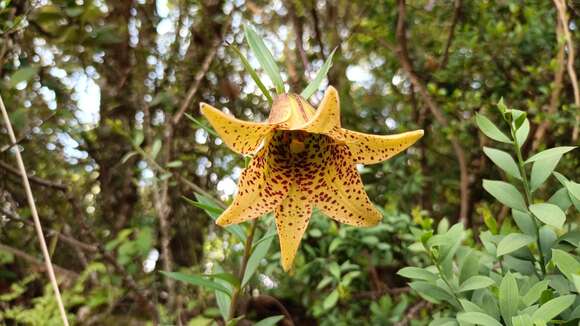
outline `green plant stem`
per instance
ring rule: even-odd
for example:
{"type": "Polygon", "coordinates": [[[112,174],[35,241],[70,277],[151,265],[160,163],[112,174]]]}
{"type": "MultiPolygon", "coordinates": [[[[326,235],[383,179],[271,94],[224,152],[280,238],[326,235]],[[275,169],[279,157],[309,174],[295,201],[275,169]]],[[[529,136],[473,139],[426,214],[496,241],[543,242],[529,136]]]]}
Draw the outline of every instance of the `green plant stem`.
{"type": "MultiPolygon", "coordinates": [[[[524,165],[524,162],[518,141],[516,135],[516,131],[514,127],[513,123],[510,122],[510,128],[513,141],[514,149],[516,153],[518,166],[522,180],[525,195],[526,205],[528,207],[533,203],[533,199],[531,193],[527,176],[524,165]]],[[[536,240],[538,248],[540,259],[540,264],[542,275],[542,280],[546,274],[545,259],[542,250],[540,238],[539,227],[535,217],[528,210],[528,213],[531,217],[534,223],[536,231],[536,240]]]]}
{"type": "MultiPolygon", "coordinates": [[[[253,240],[258,223],[258,219],[254,219],[250,228],[249,233],[246,239],[245,245],[244,252],[241,265],[238,276],[239,280],[243,280],[245,273],[248,261],[252,251],[253,240]]],[[[235,311],[237,303],[239,296],[243,289],[241,284],[235,288],[232,294],[230,305],[228,320],[229,321],[235,318],[235,311]]]]}
{"type": "Polygon", "coordinates": [[[461,307],[461,304],[453,288],[444,273],[439,263],[439,262],[434,256],[430,249],[425,246],[427,245],[423,245],[427,251],[429,257],[437,269],[444,283],[447,285],[459,308],[461,307]]]}

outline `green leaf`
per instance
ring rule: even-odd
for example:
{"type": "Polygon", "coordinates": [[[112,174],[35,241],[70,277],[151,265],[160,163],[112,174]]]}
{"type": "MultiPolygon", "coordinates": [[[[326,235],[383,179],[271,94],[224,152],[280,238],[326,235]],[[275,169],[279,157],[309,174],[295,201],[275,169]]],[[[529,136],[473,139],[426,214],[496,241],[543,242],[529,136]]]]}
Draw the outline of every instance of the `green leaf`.
{"type": "Polygon", "coordinates": [[[339,297],[339,293],[337,289],[335,289],[327,296],[323,302],[323,308],[324,310],[328,310],[334,307],[338,301],[339,297]]]}
{"type": "MultiPolygon", "coordinates": [[[[214,221],[220,216],[223,211],[223,209],[218,205],[214,199],[208,197],[198,193],[195,193],[196,198],[197,202],[191,200],[185,197],[182,197],[192,204],[205,210],[205,211],[214,221]],[[205,209],[209,207],[211,209],[205,209]]],[[[232,225],[224,228],[226,231],[236,236],[241,242],[245,242],[246,238],[245,233],[243,229],[240,225],[232,225]]]]}
{"type": "Polygon", "coordinates": [[[512,317],[512,322],[513,326],[529,326],[533,325],[533,322],[530,316],[528,315],[520,315],[512,317]]]}
{"type": "Polygon", "coordinates": [[[526,234],[532,236],[536,236],[536,227],[534,221],[532,217],[529,213],[514,209],[512,211],[512,216],[516,224],[521,231],[526,234]]]}
{"type": "Polygon", "coordinates": [[[427,300],[435,303],[439,303],[443,300],[456,305],[454,298],[451,294],[442,288],[428,282],[421,281],[410,282],[409,286],[416,291],[423,297],[427,300]]]}
{"type": "Polygon", "coordinates": [[[526,164],[540,160],[553,157],[556,156],[561,156],[566,153],[571,151],[577,147],[575,146],[563,146],[561,147],[557,147],[548,149],[536,154],[529,158],[525,161],[526,164]]]}
{"type": "Polygon", "coordinates": [[[537,310],[536,310],[532,316],[533,322],[542,322],[546,323],[549,322],[574,303],[576,295],[565,295],[553,299],[549,301],[544,304],[537,310]]]}
{"type": "Polygon", "coordinates": [[[459,300],[464,311],[467,312],[476,312],[485,313],[485,310],[480,307],[476,304],[472,302],[462,298],[459,300]]]}
{"type": "Polygon", "coordinates": [[[460,289],[459,287],[459,292],[462,292],[474,290],[488,287],[495,284],[495,282],[490,278],[485,276],[477,275],[470,278],[461,284],[460,289]]]}
{"type": "Polygon", "coordinates": [[[476,123],[481,131],[488,137],[497,141],[510,144],[513,142],[502,132],[487,118],[481,114],[477,114],[475,120],[476,118],[476,123]]]}
{"type": "Polygon", "coordinates": [[[572,276],[575,274],[580,274],[580,262],[576,259],[570,254],[562,250],[556,249],[552,249],[552,260],[561,272],[572,282],[574,281],[572,276]]]}
{"type": "MultiPolygon", "coordinates": [[[[256,272],[257,268],[262,260],[268,252],[271,246],[274,237],[266,235],[268,238],[256,245],[247,263],[246,270],[242,282],[242,287],[245,286],[254,274],[256,272]]],[[[272,228],[276,227],[273,224],[271,227],[272,228]]]]}
{"type": "Polygon", "coordinates": [[[462,312],[457,315],[457,320],[463,323],[469,323],[478,325],[489,326],[503,326],[499,322],[489,315],[479,312],[462,312]]]}
{"type": "Polygon", "coordinates": [[[525,203],[523,197],[517,189],[512,185],[508,183],[502,181],[490,180],[483,180],[483,188],[500,202],[505,205],[511,208],[517,209],[523,211],[527,211],[525,203]]]}
{"type": "Polygon", "coordinates": [[[486,155],[499,167],[504,170],[507,174],[520,180],[521,180],[521,176],[517,165],[511,155],[506,152],[497,149],[486,147],[484,147],[483,150],[486,155]]]}
{"type": "Polygon", "coordinates": [[[571,196],[574,196],[576,200],[580,200],[580,184],[572,181],[570,181],[566,183],[566,187],[569,192],[571,196]]]}
{"type": "Polygon", "coordinates": [[[237,54],[240,59],[246,70],[260,89],[265,97],[266,97],[270,105],[272,105],[273,101],[272,97],[268,89],[263,83],[257,73],[253,68],[247,59],[235,45],[228,44],[228,48],[232,50],[237,54]]]}
{"type": "Polygon", "coordinates": [[[525,119],[522,125],[517,129],[516,134],[516,139],[518,143],[519,148],[521,148],[526,141],[528,137],[530,130],[530,124],[528,120],[529,119],[525,119]]]}
{"type": "Polygon", "coordinates": [[[8,82],[8,88],[13,88],[18,84],[25,81],[27,82],[28,81],[38,74],[39,68],[38,66],[26,66],[28,67],[23,67],[14,72],[11,76],[8,82]]]}
{"type": "Polygon", "coordinates": [[[219,138],[219,135],[206,123],[204,123],[198,120],[189,114],[188,113],[184,113],[184,114],[189,120],[193,122],[193,124],[200,128],[204,130],[209,134],[217,138],[219,138]]]}
{"type": "Polygon", "coordinates": [[[523,297],[522,299],[522,303],[526,306],[530,306],[535,303],[539,300],[543,292],[547,289],[549,282],[550,281],[544,280],[533,285],[526,293],[523,297]]]}
{"type": "Polygon", "coordinates": [[[431,272],[425,269],[416,267],[407,267],[400,269],[397,273],[397,274],[407,278],[414,279],[429,281],[433,281],[438,279],[438,276],[431,272]]]}
{"type": "Polygon", "coordinates": [[[285,91],[284,84],[278,67],[271,53],[266,46],[261,38],[251,26],[245,24],[244,29],[245,35],[249,45],[263,69],[268,75],[275,87],[278,94],[282,94],[286,92],[285,91]]]}
{"type": "Polygon", "coordinates": [[[541,203],[539,204],[534,204],[529,206],[530,211],[541,221],[546,224],[558,228],[562,227],[566,219],[565,213],[557,206],[553,204],[547,203],[541,203]]]}
{"type": "Polygon", "coordinates": [[[231,292],[227,288],[220,284],[216,282],[209,280],[203,276],[183,274],[184,273],[174,272],[160,271],[161,274],[179,281],[185,282],[194,285],[199,286],[218,291],[220,291],[230,296],[231,296],[231,292]]]}
{"type": "Polygon", "coordinates": [[[511,321],[513,316],[515,316],[519,309],[520,300],[518,286],[516,281],[512,274],[508,272],[504,277],[500,285],[499,290],[499,303],[501,315],[508,325],[511,326],[511,321]]]}
{"type": "Polygon", "coordinates": [[[162,143],[160,139],[155,139],[151,148],[151,150],[150,155],[153,160],[155,160],[162,146],[162,143]]]}
{"type": "Polygon", "coordinates": [[[332,65],[332,60],[334,55],[336,51],[336,47],[328,57],[322,67],[320,68],[315,77],[301,93],[300,95],[306,100],[312,96],[318,89],[324,78],[327,76],[328,72],[332,65]]]}
{"type": "Polygon", "coordinates": [[[285,318],[283,315],[278,315],[274,316],[268,317],[254,324],[254,326],[273,326],[277,324],[280,321],[285,318]]]}
{"type": "Polygon", "coordinates": [[[551,250],[557,240],[557,236],[552,227],[546,225],[542,225],[539,230],[540,248],[544,256],[546,263],[550,260],[552,256],[552,252],[551,250]]]}
{"type": "Polygon", "coordinates": [[[561,154],[560,156],[551,156],[544,159],[535,161],[532,166],[530,187],[532,192],[539,188],[547,179],[558,164],[561,158],[561,154]]]}
{"type": "Polygon", "coordinates": [[[529,235],[518,233],[510,233],[499,242],[497,249],[497,257],[510,253],[519,249],[535,241],[535,238],[529,235]]]}
{"type": "Polygon", "coordinates": [[[239,287],[240,283],[239,279],[234,275],[230,273],[227,273],[223,272],[221,273],[209,274],[203,275],[210,278],[212,278],[219,279],[227,282],[233,286],[235,287],[239,287]]]}
{"type": "Polygon", "coordinates": [[[503,97],[501,97],[497,104],[497,107],[501,114],[505,116],[505,114],[508,110],[507,106],[505,104],[503,97]]]}
{"type": "Polygon", "coordinates": [[[567,187],[562,187],[557,191],[549,198],[548,202],[557,206],[564,211],[565,211],[573,204],[569,195],[569,191],[565,188],[567,187]]]}

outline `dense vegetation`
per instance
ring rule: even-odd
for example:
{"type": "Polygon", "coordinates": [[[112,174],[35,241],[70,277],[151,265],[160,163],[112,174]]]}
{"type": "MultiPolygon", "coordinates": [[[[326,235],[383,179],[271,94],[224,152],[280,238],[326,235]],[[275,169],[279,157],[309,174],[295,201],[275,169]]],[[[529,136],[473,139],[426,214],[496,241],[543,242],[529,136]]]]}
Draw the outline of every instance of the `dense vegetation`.
{"type": "Polygon", "coordinates": [[[70,323],[83,325],[152,324],[200,325],[227,324],[340,325],[486,325],[577,324],[580,317],[580,215],[578,135],[580,111],[577,76],[580,8],[576,1],[436,1],[212,1],[158,0],[116,1],[66,0],[36,1],[0,0],[0,90],[18,141],[12,145],[3,121],[0,130],[0,320],[3,324],[58,325],[61,319],[47,275],[15,156],[17,149],[23,156],[70,323]],[[207,102],[245,120],[262,121],[269,115],[269,102],[264,92],[275,94],[276,83],[243,28],[250,23],[275,57],[288,92],[300,93],[332,59],[332,66],[309,102],[317,106],[327,85],[334,85],[340,94],[343,127],[381,135],[423,128],[426,135],[410,149],[384,163],[359,168],[368,193],[385,217],[379,225],[368,229],[345,226],[314,213],[291,272],[284,273],[271,216],[224,229],[212,222],[231,201],[246,159],[228,150],[199,113],[198,102],[207,102]],[[243,61],[246,57],[267,90],[261,89],[243,61]]]}

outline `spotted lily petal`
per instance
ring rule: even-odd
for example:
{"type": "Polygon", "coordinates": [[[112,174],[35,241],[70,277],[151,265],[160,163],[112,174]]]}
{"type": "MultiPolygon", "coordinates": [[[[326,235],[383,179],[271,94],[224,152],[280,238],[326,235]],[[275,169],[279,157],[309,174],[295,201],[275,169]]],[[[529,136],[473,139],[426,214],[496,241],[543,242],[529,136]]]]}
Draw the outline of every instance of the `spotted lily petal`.
{"type": "Polygon", "coordinates": [[[340,107],[338,93],[334,87],[329,86],[326,91],[324,97],[317,110],[316,113],[312,119],[298,129],[313,133],[327,134],[334,130],[340,128],[340,107]]]}
{"type": "Polygon", "coordinates": [[[382,215],[374,206],[368,197],[364,189],[364,186],[353,162],[352,156],[347,146],[342,144],[333,144],[330,150],[330,160],[328,166],[325,170],[325,176],[320,187],[319,186],[315,204],[321,211],[330,217],[342,223],[357,226],[372,226],[377,224],[381,220],[382,215]]]}
{"type": "Polygon", "coordinates": [[[201,112],[208,120],[227,146],[235,152],[246,155],[255,153],[262,143],[265,136],[275,128],[275,125],[264,123],[258,123],[243,121],[235,118],[205,103],[201,103],[200,108],[201,112]]]}
{"type": "Polygon", "coordinates": [[[312,212],[312,205],[308,200],[304,200],[300,190],[296,185],[293,185],[288,196],[276,210],[275,214],[276,218],[276,224],[280,243],[281,255],[281,263],[284,270],[287,271],[291,268],[293,262],[301,240],[306,229],[312,212]]]}
{"type": "Polygon", "coordinates": [[[238,191],[232,204],[221,215],[216,222],[219,226],[226,226],[232,224],[237,224],[242,222],[260,217],[265,214],[270,212],[280,205],[287,196],[290,183],[287,176],[281,173],[280,168],[276,167],[276,163],[273,156],[269,155],[269,146],[264,146],[251,161],[249,165],[243,172],[238,183],[238,191]]]}
{"type": "Polygon", "coordinates": [[[345,142],[352,154],[354,163],[367,164],[372,164],[384,161],[413,145],[424,134],[423,130],[418,130],[392,135],[374,135],[362,133],[344,129],[340,129],[337,133],[341,139],[345,142]]]}

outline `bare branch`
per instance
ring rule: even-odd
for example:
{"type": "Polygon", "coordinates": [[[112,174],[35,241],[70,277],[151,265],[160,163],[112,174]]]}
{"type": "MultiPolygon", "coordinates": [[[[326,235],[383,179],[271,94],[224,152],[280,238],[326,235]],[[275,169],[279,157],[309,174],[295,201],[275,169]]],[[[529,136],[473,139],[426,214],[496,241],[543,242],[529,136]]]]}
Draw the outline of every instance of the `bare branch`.
{"type": "MultiPolygon", "coordinates": [[[[23,251],[4,244],[0,243],[0,250],[7,252],[33,265],[41,267],[44,271],[47,268],[44,262],[30,255],[23,251]]],[[[80,275],[75,272],[59,266],[57,265],[53,265],[54,271],[69,279],[75,279],[80,275]]]]}
{"type": "Polygon", "coordinates": [[[439,69],[444,69],[447,64],[449,56],[449,51],[453,41],[457,24],[461,13],[462,1],[460,0],[454,0],[454,12],[445,48],[439,65],[439,69]]]}
{"type": "MultiPolygon", "coordinates": [[[[405,5],[405,0],[398,0],[398,17],[396,31],[397,44],[395,49],[401,65],[403,69],[429,109],[437,121],[444,127],[449,127],[449,122],[435,101],[429,93],[423,81],[415,71],[408,52],[407,45],[405,21],[406,10],[405,5]]],[[[460,192],[461,200],[459,220],[467,225],[470,205],[469,173],[465,153],[458,140],[454,135],[449,135],[449,139],[451,143],[460,168],[460,192]]],[[[387,43],[384,40],[380,43],[387,43]]]]}
{"type": "MultiPolygon", "coordinates": [[[[67,192],[67,187],[57,182],[47,180],[34,176],[28,175],[28,179],[33,183],[37,184],[37,185],[55,189],[63,192],[67,192]]],[[[7,163],[3,161],[0,161],[0,168],[1,168],[14,175],[22,177],[22,175],[19,170],[11,166],[7,163]]]]}
{"type": "MultiPolygon", "coordinates": [[[[578,78],[574,67],[575,53],[574,43],[569,28],[569,24],[567,12],[566,0],[553,0],[557,8],[559,17],[562,23],[564,36],[567,44],[568,57],[567,58],[567,68],[569,77],[573,87],[576,110],[580,110],[580,87],[578,83],[578,78]]],[[[575,142],[578,140],[580,118],[580,114],[576,114],[576,123],[572,135],[572,141],[575,142]]]]}
{"type": "MultiPolygon", "coordinates": [[[[563,87],[563,79],[566,68],[565,55],[565,45],[560,43],[558,52],[556,57],[557,67],[554,75],[554,79],[552,87],[552,91],[548,108],[545,113],[549,115],[555,114],[560,103],[560,97],[563,87]]],[[[540,145],[550,125],[550,121],[548,119],[544,119],[537,128],[534,134],[533,139],[532,150],[535,151],[540,145]]],[[[564,33],[561,19],[557,17],[556,35],[559,42],[564,33]]]]}
{"type": "Polygon", "coordinates": [[[196,94],[203,79],[207,73],[211,64],[213,61],[225,34],[225,33],[229,27],[230,21],[228,20],[224,25],[222,35],[217,36],[213,43],[211,47],[194,78],[194,82],[193,83],[188,90],[184,99],[181,103],[178,110],[172,119],[172,124],[177,125],[182,118],[184,114],[191,104],[193,98],[196,94]]]}
{"type": "MultiPolygon", "coordinates": [[[[28,203],[30,207],[40,245],[44,258],[47,271],[54,293],[63,323],[65,326],[69,325],[66,313],[56,278],[55,274],[42,229],[35,202],[27,175],[23,160],[20,151],[15,151],[18,166],[27,197],[28,203]]],[[[0,108],[11,143],[16,143],[16,138],[6,109],[1,96],[0,97],[0,108]]]]}

